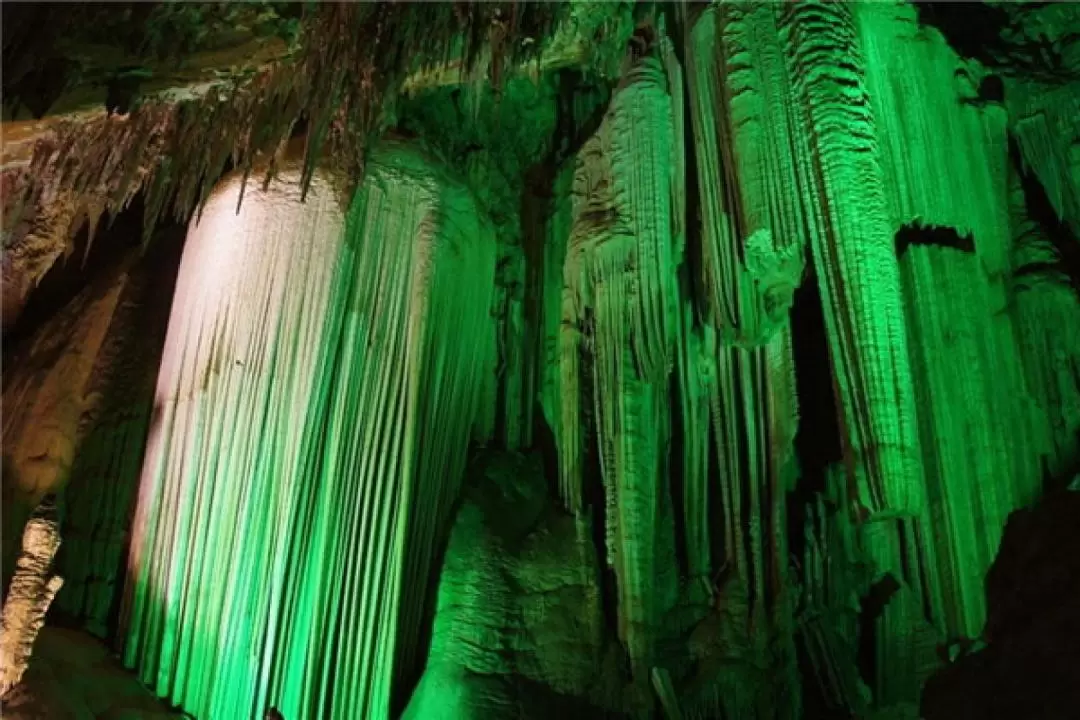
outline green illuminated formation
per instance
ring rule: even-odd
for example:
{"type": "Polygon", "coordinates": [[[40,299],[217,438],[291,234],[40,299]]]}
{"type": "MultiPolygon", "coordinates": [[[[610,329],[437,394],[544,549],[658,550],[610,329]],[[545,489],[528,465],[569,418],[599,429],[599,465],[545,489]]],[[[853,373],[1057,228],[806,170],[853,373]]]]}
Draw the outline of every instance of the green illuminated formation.
{"type": "MultiPolygon", "coordinates": [[[[969,682],[1014,645],[992,582],[1009,518],[1078,484],[1080,462],[1080,5],[972,5],[993,30],[962,28],[945,4],[806,2],[318,4],[294,14],[268,3],[260,16],[278,39],[230,60],[227,86],[190,69],[184,97],[151,92],[126,115],[57,126],[5,181],[4,278],[17,339],[4,375],[4,541],[16,537],[42,496],[56,494],[62,518],[56,573],[65,579],[50,616],[115,643],[126,666],[160,698],[201,720],[484,720],[563,717],[778,719],[943,717],[950,677],[969,682]],[[113,231],[93,231],[100,213],[120,216],[138,199],[152,251],[161,241],[166,207],[187,223],[181,258],[148,260],[126,245],[79,291],[35,304],[53,261],[77,248],[99,259],[113,231]],[[70,239],[85,215],[86,239],[70,239]]],[[[205,40],[178,9],[166,18],[196,51],[205,40]]],[[[22,590],[4,616],[50,599],[22,590]]]]}
{"type": "Polygon", "coordinates": [[[482,373],[492,365],[491,284],[495,245],[470,196],[409,147],[387,143],[369,164],[367,178],[345,216],[327,182],[317,181],[307,203],[300,205],[295,173],[248,198],[233,217],[238,179],[217,190],[188,237],[157,393],[162,422],[150,438],[131,556],[125,657],[160,694],[200,715],[217,717],[260,697],[251,710],[259,714],[267,702],[291,716],[379,717],[386,712],[394,664],[416,662],[416,650],[424,593],[438,535],[445,529],[457,490],[482,373]],[[163,511],[168,522],[150,521],[163,511]]]}
{"type": "Polygon", "coordinates": [[[618,582],[619,634],[636,669],[645,669],[652,660],[655,629],[661,608],[671,607],[675,586],[669,493],[662,469],[662,450],[668,432],[667,381],[677,320],[671,169],[673,126],[668,80],[659,61],[649,57],[626,78],[597,134],[583,147],[574,182],[575,220],[568,242],[563,295],[563,321],[560,345],[562,369],[562,495],[569,508],[581,510],[584,477],[574,469],[581,467],[583,398],[591,396],[605,503],[606,554],[618,582]],[[582,352],[592,360],[587,369],[593,386],[582,391],[582,352]]]}
{"type": "MultiPolygon", "coordinates": [[[[913,8],[900,4],[860,7],[860,23],[868,58],[868,87],[887,142],[882,151],[898,244],[924,455],[929,511],[914,521],[914,536],[932,535],[932,541],[919,541],[918,567],[925,577],[907,580],[911,587],[924,586],[922,602],[933,610],[928,619],[952,637],[977,637],[985,621],[983,577],[996,552],[1007,513],[1034,500],[1041,485],[1040,450],[1027,391],[1011,318],[1006,314],[1009,232],[1007,193],[1007,148],[1004,110],[998,106],[979,107],[932,95],[923,88],[964,79],[966,70],[940,38],[917,30],[913,8]],[[906,228],[955,233],[961,246],[921,245],[899,246],[906,228]],[[914,65],[918,73],[903,72],[914,65]]],[[[975,87],[960,85],[958,93],[974,93],[975,87]]],[[[896,633],[911,623],[899,620],[896,633]]]]}

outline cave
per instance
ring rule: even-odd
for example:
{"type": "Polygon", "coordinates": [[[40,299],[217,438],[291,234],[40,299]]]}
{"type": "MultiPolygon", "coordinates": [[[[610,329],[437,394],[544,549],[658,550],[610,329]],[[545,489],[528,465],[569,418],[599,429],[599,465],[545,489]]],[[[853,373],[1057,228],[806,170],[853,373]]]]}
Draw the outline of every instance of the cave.
{"type": "Polygon", "coordinates": [[[479,720],[570,718],[649,720],[943,720],[953,718],[1066,720],[1080,705],[1080,226],[1080,4],[1031,2],[719,2],[187,2],[2,4],[2,582],[0,700],[6,719],[479,720]]]}

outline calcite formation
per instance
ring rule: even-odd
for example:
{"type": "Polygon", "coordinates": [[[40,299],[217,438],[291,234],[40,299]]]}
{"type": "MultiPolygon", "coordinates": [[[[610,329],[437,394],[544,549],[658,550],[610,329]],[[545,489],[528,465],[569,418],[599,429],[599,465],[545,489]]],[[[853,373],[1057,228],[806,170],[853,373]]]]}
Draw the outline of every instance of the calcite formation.
{"type": "Polygon", "coordinates": [[[28,666],[36,638],[45,621],[45,617],[50,605],[63,584],[63,578],[52,573],[53,561],[60,544],[60,536],[55,507],[51,498],[47,498],[37,508],[26,525],[16,566],[0,614],[0,699],[4,698],[17,685],[28,666]]]}
{"type": "Polygon", "coordinates": [[[300,175],[286,168],[266,190],[253,190],[235,215],[239,176],[225,181],[190,231],[180,272],[155,400],[161,420],[150,432],[134,528],[124,622],[129,636],[125,657],[161,695],[203,714],[216,715],[245,697],[262,696],[290,717],[319,708],[349,716],[377,716],[389,703],[393,667],[417,662],[417,637],[436,537],[444,532],[457,491],[482,374],[494,366],[491,308],[495,243],[468,193],[409,145],[387,142],[369,164],[366,181],[349,206],[342,205],[331,183],[319,177],[302,205],[300,175]],[[329,692],[322,678],[351,676],[357,693],[329,692]],[[231,649],[224,654],[205,644],[213,634],[231,649]],[[170,513],[177,493],[190,499],[180,513],[170,513]],[[254,563],[248,553],[256,546],[268,548],[254,563]],[[312,655],[314,647],[338,648],[312,655]],[[234,483],[237,472],[251,480],[234,483]]]}
{"type": "Polygon", "coordinates": [[[303,16],[287,51],[248,60],[236,81],[153,94],[124,114],[68,122],[5,175],[5,298],[19,311],[31,287],[73,247],[77,227],[143,207],[142,229],[152,248],[169,209],[188,225],[175,291],[168,272],[123,254],[43,320],[28,309],[11,326],[25,330],[5,369],[5,497],[17,497],[16,529],[43,493],[57,493],[72,540],[56,560],[68,582],[55,606],[66,620],[115,642],[125,662],[159,696],[200,718],[916,717],[926,678],[943,688],[1000,619],[983,589],[1011,513],[1067,487],[1080,467],[1080,79],[1074,8],[979,9],[980,17],[1013,23],[975,49],[939,10],[905,2],[319,4],[303,16]],[[159,271],[169,316],[146,289],[159,271]]]}

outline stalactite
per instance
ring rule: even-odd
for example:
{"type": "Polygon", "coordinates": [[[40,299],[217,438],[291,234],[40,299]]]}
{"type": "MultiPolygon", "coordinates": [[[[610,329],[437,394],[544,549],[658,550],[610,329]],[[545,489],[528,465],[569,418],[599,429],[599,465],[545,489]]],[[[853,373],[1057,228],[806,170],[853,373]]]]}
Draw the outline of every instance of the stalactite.
{"type": "Polygon", "coordinates": [[[298,48],[285,57],[229,82],[209,82],[179,98],[164,94],[150,98],[127,115],[117,116],[102,111],[90,119],[63,123],[37,143],[18,192],[4,195],[5,214],[18,216],[50,192],[101,193],[106,211],[116,214],[141,190],[148,191],[147,236],[163,213],[171,209],[179,219],[186,219],[208,196],[229,161],[249,174],[257,163],[270,178],[274,164],[265,162],[281,149],[302,117],[309,123],[302,177],[306,189],[318,160],[344,171],[351,180],[361,176],[366,140],[379,127],[382,103],[400,88],[411,71],[447,63],[454,49],[460,51],[462,67],[469,73],[486,57],[489,67],[535,60],[545,46],[535,38],[550,36],[556,26],[565,23],[566,8],[557,3],[484,3],[323,3],[312,8],[303,20],[298,48]]]}
{"type": "MultiPolygon", "coordinates": [[[[766,619],[765,613],[780,594],[782,569],[786,564],[787,551],[783,536],[786,526],[785,497],[795,478],[793,442],[797,419],[797,403],[794,387],[794,367],[789,329],[785,328],[765,347],[748,349],[720,344],[715,351],[715,383],[711,384],[709,400],[717,444],[716,449],[720,480],[719,499],[723,514],[723,557],[714,559],[714,573],[732,572],[744,584],[749,596],[748,610],[766,619]]],[[[718,532],[714,521],[696,532],[718,532]]]]}
{"type": "Polygon", "coordinates": [[[330,362],[319,354],[326,353],[334,262],[339,252],[344,214],[326,180],[317,177],[306,205],[299,205],[298,171],[286,166],[277,181],[264,190],[250,189],[238,215],[235,206],[241,178],[234,175],[209,198],[201,219],[189,229],[157,384],[154,412],[157,418],[148,438],[133,529],[121,630],[126,636],[124,659],[156,693],[198,715],[213,716],[218,707],[254,716],[265,700],[266,667],[281,641],[276,614],[281,603],[285,549],[294,528],[302,532],[298,501],[304,482],[315,482],[310,459],[300,456],[307,435],[321,434],[321,419],[312,412],[323,392],[317,374],[330,362]]]}
{"type": "Polygon", "coordinates": [[[1053,87],[1035,83],[1012,82],[1007,85],[1006,97],[1011,129],[1018,142],[1026,165],[1036,174],[1046,191],[1049,199],[1058,216],[1070,225],[1074,234],[1080,235],[1080,126],[1076,120],[1080,115],[1080,101],[1075,82],[1053,87]]]}
{"type": "Polygon", "coordinates": [[[703,276],[707,306],[724,341],[751,346],[765,343],[784,323],[795,289],[801,281],[806,237],[815,230],[811,209],[800,193],[790,191],[805,173],[805,137],[795,113],[792,92],[776,26],[776,10],[772,5],[729,4],[707,9],[696,21],[687,36],[688,73],[703,215],[703,276]]]}
{"type": "MultiPolygon", "coordinates": [[[[857,28],[850,6],[806,1],[783,7],[781,26],[797,94],[810,132],[815,183],[806,189],[821,205],[822,232],[811,234],[811,249],[823,300],[830,352],[842,413],[842,432],[851,472],[857,488],[856,501],[880,527],[866,529],[882,539],[873,552],[879,571],[901,575],[906,559],[899,554],[900,538],[893,535],[905,522],[888,518],[917,517],[926,510],[924,479],[900,273],[894,247],[894,230],[878,150],[875,117],[867,89],[865,62],[857,45],[857,28]]],[[[913,698],[912,639],[908,605],[893,601],[877,624],[876,644],[880,677],[892,680],[876,700],[887,703],[913,698]]]]}
{"type": "Polygon", "coordinates": [[[628,73],[612,104],[610,145],[615,212],[626,225],[635,245],[632,256],[636,275],[634,287],[629,288],[631,341],[638,373],[646,380],[663,379],[670,370],[673,327],[677,321],[673,244],[672,169],[664,170],[672,157],[674,125],[667,79],[662,65],[654,58],[647,58],[628,73]]]}
{"type": "Polygon", "coordinates": [[[875,602],[878,614],[873,623],[873,684],[875,705],[881,709],[911,707],[916,705],[922,683],[939,664],[935,648],[942,640],[940,631],[927,620],[922,588],[926,582],[923,576],[931,564],[919,556],[922,544],[921,531],[914,519],[906,518],[863,523],[858,527],[859,541],[866,553],[874,572],[872,589],[876,586],[884,597],[876,597],[873,591],[864,601],[863,613],[867,613],[866,602],[875,602]]]}
{"type": "Polygon", "coordinates": [[[709,326],[701,329],[694,328],[692,308],[686,307],[683,312],[683,326],[680,334],[676,369],[678,380],[678,400],[681,412],[679,428],[676,432],[681,436],[684,448],[682,468],[683,494],[682,511],[686,530],[684,542],[686,547],[689,578],[707,578],[711,581],[712,570],[711,545],[714,526],[709,497],[710,413],[710,399],[714,395],[711,387],[715,382],[715,334],[709,326]]]}
{"type": "Polygon", "coordinates": [[[21,551],[16,562],[16,569],[6,594],[0,619],[0,698],[5,697],[18,682],[29,665],[32,649],[38,633],[44,623],[46,612],[63,583],[61,576],[52,574],[53,559],[60,545],[60,534],[55,505],[51,498],[46,498],[37,508],[27,523],[23,533],[21,551]]]}
{"type": "Polygon", "coordinates": [[[594,381],[592,394],[606,506],[607,555],[618,582],[619,633],[636,667],[647,673],[658,609],[673,601],[674,579],[665,568],[673,569],[671,528],[662,518],[669,510],[665,452],[669,421],[666,398],[677,330],[677,287],[674,269],[670,163],[673,125],[667,79],[660,61],[647,56],[625,78],[598,133],[581,149],[575,181],[575,218],[567,255],[563,295],[562,365],[560,448],[563,497],[572,509],[580,508],[582,447],[580,394],[576,387],[582,377],[579,334],[585,339],[594,381]]]}
{"type": "Polygon", "coordinates": [[[531,401],[523,375],[527,336],[525,327],[523,290],[524,286],[525,260],[520,248],[515,247],[512,255],[505,264],[504,276],[499,285],[508,289],[504,312],[499,314],[503,319],[502,336],[503,344],[498,355],[499,363],[498,375],[503,387],[502,408],[503,422],[500,431],[506,449],[518,450],[531,444],[531,401]]]}
{"type": "MultiPolygon", "coordinates": [[[[1034,403],[1032,416],[1039,424],[1043,438],[1043,471],[1056,478],[1071,466],[1080,455],[1080,437],[1076,434],[1080,424],[1080,298],[1064,283],[1045,278],[1032,282],[1016,277],[1008,312],[1015,320],[1025,375],[1034,403]]],[[[1030,215],[1018,171],[1015,167],[1009,174],[1009,208],[1013,238],[1011,257],[1013,266],[1018,269],[1052,261],[1044,231],[1030,215]]]]}
{"type": "Polygon", "coordinates": [[[821,204],[823,232],[811,234],[811,249],[822,287],[831,352],[838,382],[848,443],[860,489],[858,501],[872,513],[918,514],[924,506],[922,472],[905,326],[901,310],[902,294],[883,176],[876,150],[877,141],[872,107],[866,95],[863,63],[856,41],[856,31],[849,6],[807,2],[784,6],[782,30],[786,37],[792,76],[809,125],[815,175],[821,179],[814,196],[821,204]]]}
{"type": "MultiPolygon", "coordinates": [[[[786,495],[796,476],[793,441],[798,415],[788,312],[795,288],[801,280],[805,242],[814,225],[808,209],[790,189],[802,182],[805,144],[794,108],[773,7],[732,4],[707,9],[693,20],[684,37],[689,97],[702,224],[700,253],[706,313],[704,375],[718,470],[715,474],[692,472],[694,440],[684,435],[686,447],[684,487],[687,549],[691,572],[708,571],[729,612],[746,614],[739,621],[755,629],[742,638],[748,662],[771,667],[778,677],[794,678],[795,650],[790,644],[793,619],[792,596],[787,590],[786,495]],[[706,553],[710,545],[720,548],[719,556],[706,553]]],[[[768,699],[756,692],[733,694],[733,687],[748,680],[734,668],[711,677],[706,684],[716,695],[693,706],[706,715],[780,712],[784,717],[797,715],[798,700],[781,693],[768,699]]],[[[682,402],[691,402],[694,394],[683,391],[682,402]]]]}
{"type": "MultiPolygon", "coordinates": [[[[955,81],[969,72],[935,31],[919,31],[911,5],[888,3],[860,6],[857,15],[866,61],[866,83],[878,122],[881,154],[897,236],[915,388],[918,396],[929,506],[916,523],[920,558],[935,622],[950,637],[976,637],[985,621],[982,580],[995,555],[1007,514],[1034,499],[1040,484],[1038,454],[1042,440],[1032,434],[1031,402],[1023,376],[1004,280],[1009,270],[1008,247],[1010,240],[1006,193],[1007,157],[1004,108],[966,103],[964,93],[974,93],[975,79],[960,88],[955,81]],[[972,243],[975,251],[924,243],[901,245],[908,235],[949,232],[972,243]],[[944,354],[956,362],[939,362],[944,354]]],[[[915,571],[903,580],[918,596],[921,592],[915,571]]]]}
{"type": "MultiPolygon", "coordinates": [[[[539,273],[539,308],[537,361],[539,377],[537,383],[540,408],[555,437],[562,438],[561,416],[562,400],[561,344],[563,340],[562,326],[563,310],[563,271],[573,215],[571,192],[574,179],[574,164],[572,160],[556,171],[553,179],[550,204],[542,223],[543,235],[535,241],[543,246],[542,262],[529,262],[530,270],[539,273]]],[[[560,485],[564,502],[573,507],[576,501],[571,501],[573,495],[560,485]]]]}
{"type": "Polygon", "coordinates": [[[331,184],[317,176],[307,203],[299,206],[299,176],[295,166],[264,191],[255,191],[234,218],[237,176],[217,191],[188,240],[158,388],[163,421],[150,438],[135,526],[125,624],[128,636],[125,657],[158,692],[196,714],[257,716],[270,704],[289,717],[389,717],[391,683],[399,672],[415,672],[417,644],[430,571],[457,490],[483,369],[494,351],[490,308],[495,245],[469,194],[413,150],[391,143],[375,156],[345,222],[331,184]]]}

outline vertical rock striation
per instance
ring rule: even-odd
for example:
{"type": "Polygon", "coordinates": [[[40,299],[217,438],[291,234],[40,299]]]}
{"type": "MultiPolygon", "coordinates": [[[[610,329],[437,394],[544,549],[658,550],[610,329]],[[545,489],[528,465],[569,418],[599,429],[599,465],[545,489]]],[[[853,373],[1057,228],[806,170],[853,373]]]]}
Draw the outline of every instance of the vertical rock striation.
{"type": "Polygon", "coordinates": [[[388,142],[372,161],[347,214],[325,176],[318,177],[307,203],[301,204],[295,171],[235,208],[237,177],[221,185],[190,232],[158,383],[161,422],[150,439],[129,561],[125,657],[160,694],[198,714],[259,716],[270,705],[289,717],[389,717],[395,670],[415,666],[432,563],[457,493],[482,377],[494,348],[490,310],[495,244],[469,193],[414,149],[388,142]]]}

